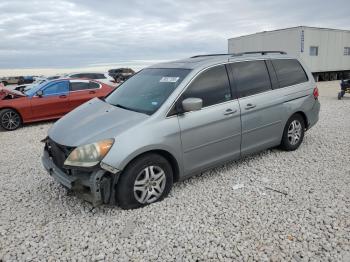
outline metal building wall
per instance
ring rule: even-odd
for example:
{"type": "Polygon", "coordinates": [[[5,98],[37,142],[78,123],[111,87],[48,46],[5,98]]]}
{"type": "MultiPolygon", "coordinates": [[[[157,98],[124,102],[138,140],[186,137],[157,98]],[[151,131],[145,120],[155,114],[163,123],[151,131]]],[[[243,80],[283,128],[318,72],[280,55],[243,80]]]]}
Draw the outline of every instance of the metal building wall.
{"type": "Polygon", "coordinates": [[[337,75],[330,73],[330,77],[327,74],[326,78],[339,78],[339,73],[345,71],[350,71],[350,56],[344,56],[344,47],[350,47],[350,31],[332,29],[328,29],[308,27],[303,27],[301,26],[292,28],[263,32],[235,38],[228,39],[228,52],[231,53],[248,51],[271,50],[276,50],[285,51],[289,54],[301,58],[313,73],[319,72],[336,72],[337,75]],[[318,46],[318,56],[310,56],[310,46],[318,46]]]}
{"type": "Polygon", "coordinates": [[[233,53],[251,51],[272,50],[285,51],[289,54],[299,57],[300,55],[300,28],[295,27],[287,29],[272,31],[268,31],[245,36],[234,38],[228,39],[228,52],[233,53]]]}
{"type": "Polygon", "coordinates": [[[329,29],[313,28],[307,27],[303,27],[304,32],[305,36],[304,41],[305,49],[303,53],[301,53],[301,57],[311,70],[313,72],[328,72],[337,71],[350,70],[350,56],[344,55],[344,47],[350,47],[350,31],[346,31],[329,29]],[[310,56],[310,46],[318,46],[318,56],[310,56]]]}

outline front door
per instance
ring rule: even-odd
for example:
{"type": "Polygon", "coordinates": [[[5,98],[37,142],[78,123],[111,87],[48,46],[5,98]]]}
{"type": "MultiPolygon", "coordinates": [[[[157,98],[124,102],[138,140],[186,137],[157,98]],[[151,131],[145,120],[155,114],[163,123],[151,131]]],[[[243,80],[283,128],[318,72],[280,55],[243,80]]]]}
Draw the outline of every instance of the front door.
{"type": "Polygon", "coordinates": [[[68,81],[64,80],[60,81],[57,81],[50,83],[42,88],[42,96],[34,95],[31,99],[32,118],[36,120],[54,118],[58,118],[69,112],[69,90],[68,81]]]}
{"type": "Polygon", "coordinates": [[[236,98],[232,95],[225,65],[220,65],[208,69],[197,76],[180,98],[179,102],[187,98],[201,98],[203,101],[203,108],[198,111],[188,112],[178,116],[181,133],[184,169],[186,175],[197,172],[227,160],[239,158],[240,154],[241,132],[240,111],[239,104],[236,98]]]}

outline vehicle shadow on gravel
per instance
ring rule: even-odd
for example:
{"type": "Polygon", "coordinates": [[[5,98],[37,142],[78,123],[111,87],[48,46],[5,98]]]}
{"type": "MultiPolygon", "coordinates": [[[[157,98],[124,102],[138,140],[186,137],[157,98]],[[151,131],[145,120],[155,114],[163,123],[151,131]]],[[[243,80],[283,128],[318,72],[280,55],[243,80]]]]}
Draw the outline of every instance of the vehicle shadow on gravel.
{"type": "MultiPolygon", "coordinates": [[[[201,183],[216,179],[224,173],[228,172],[236,169],[242,165],[250,165],[250,162],[260,159],[270,154],[279,154],[285,152],[276,147],[259,152],[255,153],[237,160],[229,161],[223,164],[203,172],[190,177],[190,178],[175,183],[172,190],[167,198],[173,198],[175,194],[177,194],[179,190],[183,190],[183,186],[188,183],[195,187],[201,183]]],[[[65,192],[64,197],[61,201],[67,202],[62,204],[71,206],[67,203],[72,201],[68,200],[64,200],[64,198],[75,198],[73,202],[79,203],[78,206],[83,209],[87,212],[92,214],[96,214],[110,210],[119,211],[117,210],[123,211],[118,205],[107,204],[103,204],[95,207],[90,203],[80,198],[75,192],[63,187],[58,190],[64,190],[65,192]]],[[[255,182],[255,178],[253,174],[252,176],[245,176],[246,182],[250,183],[255,182]]],[[[61,185],[51,184],[50,182],[51,186],[57,187],[55,186],[61,187],[61,185]]],[[[141,208],[146,209],[152,205],[152,204],[141,208]]],[[[72,210],[78,207],[73,205],[72,210]]],[[[273,190],[281,193],[278,190],[273,190]]],[[[234,179],[237,176],[233,176],[234,179]]],[[[163,202],[159,202],[160,204],[163,202]]]]}

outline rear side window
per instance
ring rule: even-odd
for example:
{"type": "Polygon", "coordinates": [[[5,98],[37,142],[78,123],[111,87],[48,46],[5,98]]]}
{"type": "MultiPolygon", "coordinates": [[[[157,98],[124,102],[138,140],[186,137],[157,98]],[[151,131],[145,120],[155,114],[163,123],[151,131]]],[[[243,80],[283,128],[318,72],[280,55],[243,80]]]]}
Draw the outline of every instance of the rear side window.
{"type": "Polygon", "coordinates": [[[276,60],[272,60],[272,63],[277,75],[278,80],[280,88],[298,84],[309,81],[308,80],[308,78],[304,70],[298,60],[292,59],[274,59],[276,60]]]}
{"type": "Polygon", "coordinates": [[[90,86],[88,82],[72,82],[70,83],[71,87],[71,91],[78,91],[83,90],[90,89],[90,86]]]}
{"type": "Polygon", "coordinates": [[[231,94],[229,82],[225,66],[221,65],[209,69],[197,76],[184,93],[181,99],[191,98],[201,98],[203,101],[203,107],[209,106],[231,100],[231,94]]]}
{"type": "Polygon", "coordinates": [[[260,93],[271,90],[271,85],[270,80],[265,61],[249,61],[247,62],[241,62],[235,63],[230,65],[233,75],[234,80],[238,95],[240,98],[260,93]]]}
{"type": "Polygon", "coordinates": [[[100,87],[100,84],[94,82],[90,82],[89,84],[89,88],[92,89],[96,89],[100,87]]]}

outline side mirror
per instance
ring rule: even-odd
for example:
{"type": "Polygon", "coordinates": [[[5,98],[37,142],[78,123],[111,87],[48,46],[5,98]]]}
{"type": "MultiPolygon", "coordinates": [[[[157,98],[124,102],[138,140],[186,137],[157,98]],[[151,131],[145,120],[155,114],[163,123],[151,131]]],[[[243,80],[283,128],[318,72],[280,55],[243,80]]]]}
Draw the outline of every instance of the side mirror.
{"type": "Polygon", "coordinates": [[[43,96],[43,92],[44,91],[40,90],[36,92],[36,94],[38,97],[42,97],[43,96]]]}
{"type": "Polygon", "coordinates": [[[186,98],[186,99],[182,101],[182,105],[184,112],[197,111],[202,109],[203,104],[203,100],[199,98],[186,98]]]}

